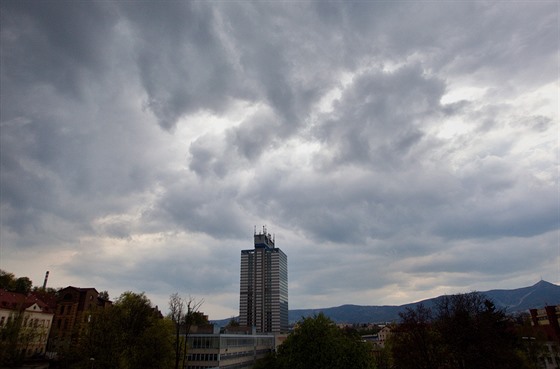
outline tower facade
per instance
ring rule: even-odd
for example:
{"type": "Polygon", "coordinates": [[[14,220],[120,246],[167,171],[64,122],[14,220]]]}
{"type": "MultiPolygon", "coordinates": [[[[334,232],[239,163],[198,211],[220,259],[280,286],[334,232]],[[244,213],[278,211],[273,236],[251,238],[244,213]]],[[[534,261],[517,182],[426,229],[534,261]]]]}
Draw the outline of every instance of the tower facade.
{"type": "Polygon", "coordinates": [[[287,255],[275,246],[274,240],[264,226],[262,233],[254,232],[254,249],[241,250],[240,287],[240,326],[254,326],[259,333],[271,332],[276,333],[288,331],[288,284],[287,255]]]}

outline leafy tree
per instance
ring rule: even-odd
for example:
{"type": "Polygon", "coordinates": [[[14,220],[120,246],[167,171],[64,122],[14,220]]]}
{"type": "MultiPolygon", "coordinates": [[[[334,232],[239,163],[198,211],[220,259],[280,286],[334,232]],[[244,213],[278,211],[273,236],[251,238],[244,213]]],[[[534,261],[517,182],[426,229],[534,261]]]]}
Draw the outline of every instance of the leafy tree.
{"type": "Polygon", "coordinates": [[[0,288],[5,289],[9,291],[14,292],[26,294],[30,292],[32,288],[32,281],[27,277],[22,277],[16,278],[14,274],[0,269],[0,288]]]}
{"type": "Polygon", "coordinates": [[[104,300],[107,300],[108,302],[109,298],[110,300],[109,295],[108,291],[104,290],[104,291],[99,292],[98,297],[104,300]]]}
{"type": "Polygon", "coordinates": [[[32,287],[32,281],[27,277],[20,277],[15,280],[15,284],[14,288],[15,292],[20,293],[26,294],[30,292],[32,287]]]}
{"type": "Polygon", "coordinates": [[[405,312],[399,313],[401,320],[401,324],[397,326],[388,340],[391,348],[394,362],[396,367],[400,369],[432,369],[439,368],[442,356],[441,353],[441,340],[438,333],[434,328],[433,323],[432,311],[422,304],[418,304],[415,309],[407,308],[405,312]]]}
{"type": "Polygon", "coordinates": [[[13,291],[15,288],[15,281],[16,279],[14,274],[0,269],[0,288],[10,291],[13,291]]]}
{"type": "Polygon", "coordinates": [[[69,353],[65,365],[70,368],[84,369],[89,368],[94,364],[96,368],[115,369],[169,369],[173,363],[173,349],[170,338],[173,334],[172,322],[162,318],[158,310],[152,307],[150,300],[142,293],[124,292],[115,302],[111,308],[96,308],[87,312],[79,331],[78,343],[73,352],[69,353]],[[92,364],[91,358],[95,359],[92,364]]]}
{"type": "Polygon", "coordinates": [[[151,306],[150,300],[142,293],[125,292],[117,299],[112,310],[117,328],[121,333],[118,340],[122,351],[119,360],[119,367],[125,369],[134,369],[144,368],[148,369],[167,368],[168,360],[172,353],[172,349],[167,338],[171,333],[164,324],[159,324],[158,320],[162,319],[158,315],[159,312],[151,306]],[[165,340],[155,342],[149,338],[153,335],[157,328],[164,331],[164,335],[168,335],[165,340]],[[149,357],[145,354],[148,352],[151,354],[149,357]],[[146,345],[150,341],[150,346],[146,345]]]}
{"type": "Polygon", "coordinates": [[[438,316],[437,327],[446,345],[450,366],[462,369],[507,368],[517,369],[523,366],[516,354],[518,346],[514,329],[504,311],[496,308],[494,303],[478,292],[444,296],[437,304],[438,316]]]}
{"type": "Polygon", "coordinates": [[[265,367],[277,369],[319,369],[372,368],[373,363],[369,351],[368,345],[362,342],[360,336],[354,333],[346,333],[337,327],[334,322],[321,313],[313,317],[304,318],[298,325],[295,330],[278,349],[277,354],[269,357],[258,364],[261,368],[265,367]]]}
{"type": "Polygon", "coordinates": [[[24,315],[22,311],[11,313],[3,327],[0,327],[0,367],[11,366],[15,366],[19,365],[23,362],[24,356],[20,346],[20,338],[22,331],[23,316],[24,315]]]}
{"type": "Polygon", "coordinates": [[[503,310],[496,309],[495,305],[481,294],[475,292],[442,297],[435,305],[435,318],[432,311],[421,305],[400,314],[402,322],[391,338],[391,351],[396,368],[401,369],[415,368],[430,369],[484,369],[489,368],[518,369],[527,368],[520,355],[520,347],[513,326],[503,310]]]}

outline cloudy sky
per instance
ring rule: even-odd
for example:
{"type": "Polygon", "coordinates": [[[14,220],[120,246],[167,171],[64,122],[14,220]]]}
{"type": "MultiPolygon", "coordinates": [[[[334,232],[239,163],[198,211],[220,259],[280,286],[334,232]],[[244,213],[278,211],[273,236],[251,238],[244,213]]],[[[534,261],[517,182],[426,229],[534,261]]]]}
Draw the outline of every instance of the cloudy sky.
{"type": "Polygon", "coordinates": [[[128,290],[143,292],[165,311],[171,292],[205,300],[202,310],[214,320],[238,315],[240,250],[252,247],[254,229],[265,225],[288,256],[290,308],[330,307],[348,303],[367,305],[400,304],[448,293],[529,286],[541,280],[560,283],[558,156],[559,54],[559,3],[555,1],[395,1],[31,1],[1,1],[0,269],[31,278],[35,285],[42,285],[45,271],[50,270],[49,287],[80,286],[107,290],[113,299],[128,290]]]}

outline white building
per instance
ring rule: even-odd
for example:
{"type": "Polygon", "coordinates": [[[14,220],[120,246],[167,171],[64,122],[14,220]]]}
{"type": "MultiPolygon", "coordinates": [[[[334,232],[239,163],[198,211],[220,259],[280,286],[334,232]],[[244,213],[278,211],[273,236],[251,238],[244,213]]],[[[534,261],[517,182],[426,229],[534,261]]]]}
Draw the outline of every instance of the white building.
{"type": "Polygon", "coordinates": [[[15,327],[18,333],[16,337],[7,338],[16,340],[16,350],[21,353],[26,357],[45,354],[50,331],[54,314],[46,304],[35,296],[31,294],[27,295],[19,293],[9,292],[0,288],[0,332],[4,330],[5,332],[15,327]]]}

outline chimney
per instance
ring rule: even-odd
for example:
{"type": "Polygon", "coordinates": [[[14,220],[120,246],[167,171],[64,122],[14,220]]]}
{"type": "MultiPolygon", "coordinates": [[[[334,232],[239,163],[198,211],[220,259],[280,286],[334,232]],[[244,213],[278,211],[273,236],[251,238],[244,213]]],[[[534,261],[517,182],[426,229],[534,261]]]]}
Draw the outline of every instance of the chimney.
{"type": "Polygon", "coordinates": [[[43,290],[46,290],[47,282],[49,274],[49,271],[46,271],[46,272],[43,285],[43,290]]]}

